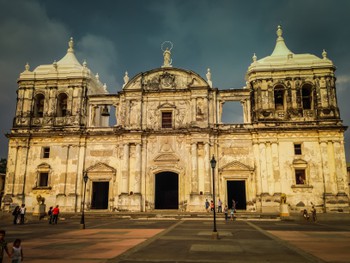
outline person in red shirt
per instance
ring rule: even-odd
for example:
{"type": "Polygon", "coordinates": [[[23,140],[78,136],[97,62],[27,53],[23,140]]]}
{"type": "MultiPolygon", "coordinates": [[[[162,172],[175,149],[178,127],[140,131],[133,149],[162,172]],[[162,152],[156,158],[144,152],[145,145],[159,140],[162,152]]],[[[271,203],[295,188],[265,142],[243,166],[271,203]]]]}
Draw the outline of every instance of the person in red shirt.
{"type": "Polygon", "coordinates": [[[57,223],[59,212],[59,205],[56,205],[55,209],[54,207],[52,211],[53,221],[52,223],[54,224],[58,224],[57,223]]]}

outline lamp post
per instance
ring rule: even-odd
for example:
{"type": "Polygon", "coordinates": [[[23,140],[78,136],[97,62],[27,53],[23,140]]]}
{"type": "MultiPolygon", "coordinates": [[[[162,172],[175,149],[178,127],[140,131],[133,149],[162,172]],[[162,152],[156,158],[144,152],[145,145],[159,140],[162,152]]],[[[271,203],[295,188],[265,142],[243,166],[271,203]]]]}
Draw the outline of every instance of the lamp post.
{"type": "Polygon", "coordinates": [[[83,181],[84,179],[84,188],[83,197],[82,208],[82,212],[80,224],[81,229],[85,229],[85,219],[84,214],[85,206],[85,202],[86,186],[87,182],[89,178],[88,177],[86,172],[84,172],[83,181]]]}
{"type": "Polygon", "coordinates": [[[213,231],[212,235],[212,239],[217,239],[219,238],[218,233],[216,227],[216,211],[215,198],[216,200],[215,191],[215,173],[216,161],[214,155],[213,156],[210,162],[211,164],[212,171],[213,189],[213,195],[214,209],[213,213],[214,213],[213,231]]]}

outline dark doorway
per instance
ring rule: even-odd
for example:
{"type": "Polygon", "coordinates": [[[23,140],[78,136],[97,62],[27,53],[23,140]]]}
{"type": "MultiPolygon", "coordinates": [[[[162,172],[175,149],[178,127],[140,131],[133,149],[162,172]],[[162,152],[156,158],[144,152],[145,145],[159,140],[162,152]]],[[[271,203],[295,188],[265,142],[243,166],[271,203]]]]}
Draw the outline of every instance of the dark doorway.
{"type": "Polygon", "coordinates": [[[162,172],[155,175],[155,209],[178,209],[178,174],[171,172],[162,172]]]}
{"type": "Polygon", "coordinates": [[[231,208],[232,208],[232,199],[234,199],[236,203],[236,209],[241,210],[246,210],[246,198],[245,181],[243,180],[239,181],[227,181],[227,193],[228,207],[231,208]]]}
{"type": "Polygon", "coordinates": [[[108,209],[108,198],[109,186],[109,182],[93,182],[92,189],[92,196],[91,209],[108,209]]]}

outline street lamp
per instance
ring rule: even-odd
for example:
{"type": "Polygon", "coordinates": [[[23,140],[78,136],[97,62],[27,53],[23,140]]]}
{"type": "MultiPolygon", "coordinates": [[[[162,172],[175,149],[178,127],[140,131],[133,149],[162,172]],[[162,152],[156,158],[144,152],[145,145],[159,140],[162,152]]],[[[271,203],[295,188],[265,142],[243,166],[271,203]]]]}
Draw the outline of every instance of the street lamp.
{"type": "Polygon", "coordinates": [[[211,164],[212,171],[213,189],[213,193],[214,211],[214,217],[213,228],[212,239],[217,239],[219,238],[218,233],[216,227],[216,211],[215,198],[216,200],[215,191],[215,173],[216,161],[213,154],[213,156],[210,162],[211,164]]]}
{"type": "Polygon", "coordinates": [[[82,212],[80,224],[81,229],[85,229],[85,219],[84,215],[85,201],[86,188],[86,184],[89,178],[86,172],[84,172],[83,181],[84,179],[84,188],[83,197],[82,208],[82,212]]]}

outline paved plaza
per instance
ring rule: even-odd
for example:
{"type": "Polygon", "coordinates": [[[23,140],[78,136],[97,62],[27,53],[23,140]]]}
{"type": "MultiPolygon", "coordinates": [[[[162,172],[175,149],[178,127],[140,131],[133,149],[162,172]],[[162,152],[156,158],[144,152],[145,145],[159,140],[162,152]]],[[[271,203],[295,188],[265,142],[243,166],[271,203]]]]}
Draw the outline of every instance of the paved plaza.
{"type": "MultiPolygon", "coordinates": [[[[146,219],[90,218],[86,219],[86,229],[80,229],[80,222],[78,217],[68,218],[60,221],[58,225],[49,225],[46,220],[30,220],[24,225],[13,225],[10,218],[1,217],[0,228],[7,230],[6,241],[11,242],[16,238],[21,238],[24,251],[24,261],[28,263],[55,262],[60,263],[77,262],[121,262],[125,263],[138,262],[294,262],[349,262],[350,254],[350,224],[349,220],[327,221],[322,221],[315,223],[298,220],[290,221],[281,221],[277,219],[267,219],[263,220],[245,219],[226,222],[219,216],[217,222],[218,240],[212,239],[213,221],[208,218],[202,218],[181,220],[160,218],[146,219]]],[[[10,262],[8,258],[3,262],[10,262]]]]}

